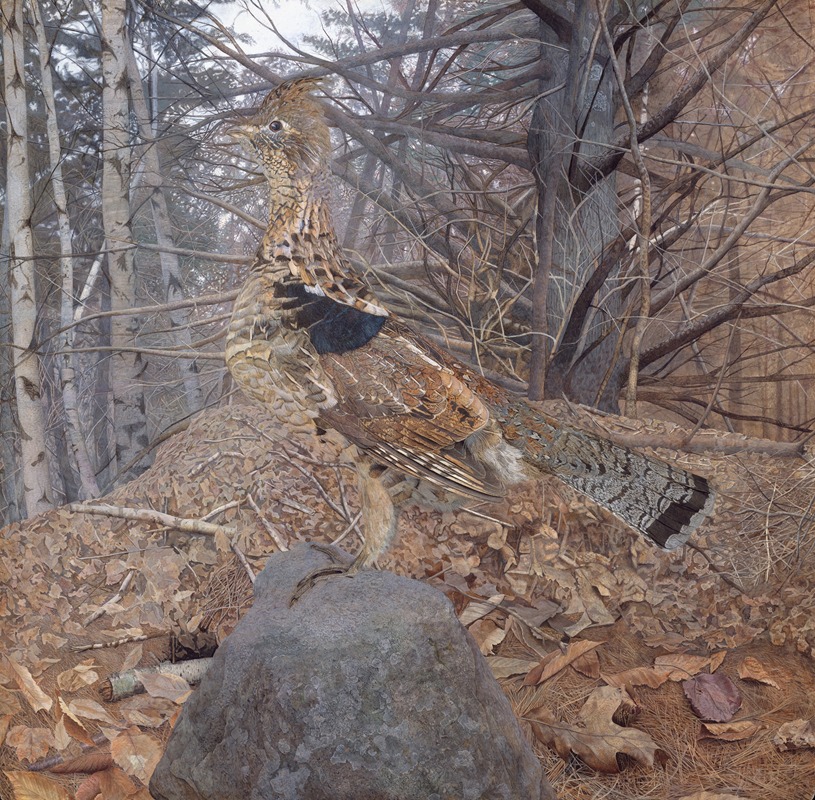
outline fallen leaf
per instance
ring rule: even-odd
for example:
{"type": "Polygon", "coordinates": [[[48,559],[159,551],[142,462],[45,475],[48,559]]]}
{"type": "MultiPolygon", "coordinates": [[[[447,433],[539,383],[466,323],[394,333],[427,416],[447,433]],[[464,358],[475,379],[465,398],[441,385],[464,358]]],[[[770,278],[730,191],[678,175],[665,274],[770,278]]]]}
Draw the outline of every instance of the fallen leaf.
{"type": "Polygon", "coordinates": [[[731,794],[710,792],[706,791],[702,791],[680,798],[680,800],[744,800],[743,797],[731,794]]]}
{"type": "Polygon", "coordinates": [[[95,701],[87,698],[76,698],[68,704],[67,708],[74,716],[100,721],[116,727],[121,727],[121,722],[117,721],[102,705],[95,701]]]}
{"type": "Polygon", "coordinates": [[[51,747],[55,745],[54,738],[50,730],[46,728],[30,728],[26,726],[18,725],[10,729],[7,734],[5,744],[15,749],[18,759],[33,762],[45,756],[51,747]]]}
{"type": "Polygon", "coordinates": [[[96,683],[99,679],[98,673],[91,667],[93,661],[78,665],[73,668],[60,673],[57,677],[57,684],[62,691],[69,692],[75,692],[82,688],[96,683]]]}
{"type": "Polygon", "coordinates": [[[0,715],[14,715],[18,713],[23,709],[15,693],[1,687],[0,688],[0,715]]]}
{"type": "Polygon", "coordinates": [[[725,659],[727,655],[727,651],[720,651],[714,654],[710,658],[710,672],[712,673],[716,671],[721,665],[725,659]]]}
{"type": "Polygon", "coordinates": [[[737,688],[730,678],[722,673],[709,674],[705,673],[683,682],[683,690],[695,714],[703,720],[715,722],[727,722],[732,718],[741,706],[742,698],[737,688]]]}
{"type": "Polygon", "coordinates": [[[540,741],[556,750],[559,756],[565,760],[573,754],[577,756],[589,766],[601,772],[614,774],[621,771],[618,755],[625,754],[641,764],[651,767],[660,750],[648,734],[635,728],[620,726],[613,721],[614,714],[622,707],[633,709],[635,705],[627,693],[615,687],[603,686],[593,691],[579,713],[577,722],[574,726],[558,721],[546,709],[537,709],[529,715],[533,722],[533,731],[540,741]]]}
{"type": "MultiPolygon", "coordinates": [[[[102,771],[96,772],[91,778],[95,779],[95,784],[98,788],[97,794],[104,800],[123,800],[134,797],[138,790],[126,773],[117,767],[111,767],[102,771]]],[[[77,791],[77,800],[80,800],[78,789],[77,791]]],[[[91,795],[90,800],[97,796],[91,795]]]]}
{"type": "Polygon", "coordinates": [[[610,674],[601,674],[602,680],[608,684],[622,689],[631,686],[639,686],[644,685],[650,688],[657,688],[666,682],[670,673],[670,670],[663,670],[647,667],[638,667],[618,673],[610,674]]]}
{"type": "Polygon", "coordinates": [[[781,751],[790,751],[811,748],[815,748],[815,720],[798,719],[781,725],[773,738],[774,745],[781,751]]]}
{"type": "Polygon", "coordinates": [[[497,625],[492,619],[479,619],[470,625],[468,631],[477,643],[482,654],[486,656],[492,654],[496,646],[502,642],[506,636],[506,630],[497,625]]]}
{"type": "Polygon", "coordinates": [[[537,667],[529,672],[524,681],[524,685],[530,686],[542,683],[556,674],[587,652],[599,646],[604,643],[587,640],[572,641],[567,647],[565,652],[555,651],[549,654],[539,663],[537,667]]]}
{"type": "Polygon", "coordinates": [[[497,594],[492,596],[486,601],[481,602],[477,601],[470,602],[464,609],[460,615],[459,620],[462,626],[467,627],[477,620],[496,610],[500,606],[504,599],[504,594],[497,594]]]}
{"type": "Polygon", "coordinates": [[[764,728],[764,725],[751,720],[743,720],[720,723],[706,722],[702,724],[703,730],[703,735],[699,738],[712,738],[724,741],[738,741],[752,737],[758,732],[764,728]]]}
{"type": "Polygon", "coordinates": [[[96,773],[112,767],[112,758],[110,753],[105,751],[98,751],[93,753],[85,753],[67,760],[60,764],[50,768],[49,771],[55,774],[59,774],[96,773]]]}
{"type": "Polygon", "coordinates": [[[136,777],[146,785],[161,757],[162,751],[158,741],[152,737],[142,733],[137,726],[132,726],[118,735],[111,743],[111,753],[115,762],[127,773],[136,777]]]}
{"type": "MultiPolygon", "coordinates": [[[[91,746],[94,745],[93,739],[78,717],[72,712],[61,696],[59,696],[57,705],[55,710],[58,723],[63,725],[63,728],[67,734],[78,741],[91,746]]],[[[60,750],[65,748],[59,747],[60,750]]]]}
{"type": "Polygon", "coordinates": [[[168,673],[161,673],[137,671],[137,676],[148,694],[153,697],[167,699],[174,701],[178,700],[180,697],[190,691],[190,686],[188,682],[179,676],[168,673]]]}
{"type": "Polygon", "coordinates": [[[596,650],[590,650],[583,654],[573,661],[571,665],[576,671],[585,676],[596,680],[600,674],[600,666],[599,657],[596,650]]]}
{"type": "Polygon", "coordinates": [[[128,653],[119,670],[121,672],[125,672],[136,667],[141,662],[143,655],[143,646],[140,644],[136,644],[128,653]]]}
{"type": "Polygon", "coordinates": [[[42,691],[27,668],[7,657],[6,660],[13,669],[15,681],[28,702],[35,711],[45,710],[49,710],[53,704],[52,699],[42,691]]]}
{"type": "Polygon", "coordinates": [[[13,719],[15,715],[9,714],[0,715],[0,746],[4,743],[8,729],[9,729],[10,723],[13,719]]]}
{"type": "Polygon", "coordinates": [[[496,656],[486,658],[494,676],[499,679],[528,673],[530,669],[534,668],[539,662],[526,659],[521,659],[496,656]]]}
{"type": "Polygon", "coordinates": [[[697,674],[710,664],[710,658],[688,654],[676,653],[657,657],[654,662],[654,668],[668,671],[668,679],[672,681],[683,681],[697,674]]]}
{"type": "Polygon", "coordinates": [[[777,682],[771,677],[765,667],[756,658],[750,657],[746,657],[739,666],[738,670],[738,674],[741,679],[754,681],[769,685],[779,689],[781,688],[777,682]]]}
{"type": "Polygon", "coordinates": [[[40,774],[21,771],[6,771],[4,774],[13,787],[15,800],[70,800],[70,796],[67,790],[59,784],[40,774]]]}

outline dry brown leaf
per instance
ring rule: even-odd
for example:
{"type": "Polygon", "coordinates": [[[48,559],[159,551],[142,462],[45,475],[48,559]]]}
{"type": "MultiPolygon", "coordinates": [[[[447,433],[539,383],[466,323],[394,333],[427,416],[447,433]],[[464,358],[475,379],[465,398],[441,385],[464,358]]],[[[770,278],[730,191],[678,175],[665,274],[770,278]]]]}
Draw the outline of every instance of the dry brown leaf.
{"type": "Polygon", "coordinates": [[[13,719],[15,715],[9,714],[4,715],[0,716],[0,746],[4,743],[8,729],[9,729],[10,723],[13,719]]]}
{"type": "Polygon", "coordinates": [[[188,682],[179,676],[168,673],[161,673],[137,671],[137,675],[144,687],[146,692],[151,696],[157,698],[169,699],[175,702],[183,695],[190,691],[190,686],[188,682]]]}
{"type": "Polygon", "coordinates": [[[615,687],[604,686],[593,690],[580,712],[576,725],[572,726],[557,720],[545,709],[537,709],[529,715],[533,721],[533,730],[537,738],[546,745],[555,749],[559,756],[565,760],[573,754],[598,771],[611,774],[620,772],[621,768],[617,758],[618,754],[625,754],[644,765],[653,766],[655,757],[661,752],[656,744],[646,732],[637,729],[618,725],[612,719],[621,706],[636,707],[627,693],[615,687]]]}
{"type": "Polygon", "coordinates": [[[722,673],[710,674],[704,673],[682,683],[684,692],[695,714],[703,720],[715,722],[729,722],[741,706],[742,698],[737,688],[730,678],[722,673]]]}
{"type": "Polygon", "coordinates": [[[45,756],[50,748],[55,746],[52,732],[46,728],[31,728],[20,725],[11,728],[7,734],[5,744],[15,749],[18,759],[33,762],[45,756]]]}
{"type": "Polygon", "coordinates": [[[781,725],[773,738],[774,745],[781,751],[789,751],[815,748],[815,720],[798,719],[781,725]]]}
{"type": "Polygon", "coordinates": [[[27,668],[7,657],[8,664],[13,668],[15,681],[28,702],[35,711],[46,710],[50,710],[53,703],[52,699],[42,691],[27,668]]]}
{"type": "Polygon", "coordinates": [[[501,594],[492,595],[487,601],[474,601],[469,603],[464,609],[459,616],[459,621],[463,627],[467,627],[477,620],[496,610],[503,601],[505,596],[501,594]]]}
{"type": "Polygon", "coordinates": [[[726,793],[718,793],[705,791],[701,791],[693,794],[693,795],[684,796],[679,800],[744,800],[744,797],[726,793]]]}
{"type": "MultiPolygon", "coordinates": [[[[58,702],[55,710],[58,724],[62,724],[64,729],[67,734],[78,741],[91,746],[95,744],[91,736],[78,717],[74,715],[62,697],[58,696],[58,702]]],[[[59,747],[60,750],[65,748],[59,747]]]]}
{"type": "Polygon", "coordinates": [[[779,685],[770,675],[765,667],[756,658],[750,657],[746,657],[739,666],[738,670],[738,674],[741,679],[754,681],[769,685],[774,687],[780,689],[779,685]]]}
{"type": "Polygon", "coordinates": [[[137,725],[141,727],[160,727],[176,710],[174,703],[168,699],[156,698],[143,694],[129,698],[118,704],[117,709],[129,725],[137,725]]]}
{"type": "Polygon", "coordinates": [[[590,650],[577,658],[571,663],[572,668],[585,676],[596,680],[600,674],[600,666],[599,657],[596,650],[590,650]]]}
{"type": "Polygon", "coordinates": [[[527,673],[538,664],[538,662],[526,659],[511,658],[498,656],[493,656],[486,659],[494,676],[499,679],[527,673]]]}
{"type": "Polygon", "coordinates": [[[725,659],[727,655],[727,651],[723,650],[718,652],[714,654],[710,657],[710,672],[712,673],[716,671],[721,665],[725,659]]]}
{"type": "Polygon", "coordinates": [[[5,775],[13,787],[15,800],[70,800],[70,796],[67,790],[57,783],[40,774],[20,771],[5,771],[5,775]]]}
{"type": "Polygon", "coordinates": [[[602,680],[612,686],[623,689],[629,686],[639,686],[643,685],[655,689],[666,682],[671,670],[663,670],[647,667],[638,667],[618,673],[601,675],[602,680]]]}
{"type": "Polygon", "coordinates": [[[138,666],[143,657],[143,646],[139,643],[134,646],[128,653],[119,669],[119,672],[125,672],[138,666]]]}
{"type": "Polygon", "coordinates": [[[22,708],[16,694],[4,688],[0,687],[0,715],[14,715],[20,712],[22,708]]]}
{"type": "Polygon", "coordinates": [[[572,641],[567,647],[565,652],[555,651],[546,656],[537,667],[530,671],[523,682],[527,686],[540,684],[553,676],[587,652],[599,646],[604,643],[587,640],[572,641]]]}
{"type": "Polygon", "coordinates": [[[468,629],[478,645],[482,654],[486,656],[491,654],[496,646],[502,642],[506,635],[506,630],[502,628],[490,619],[480,619],[472,623],[468,629]]]}
{"type": "Polygon", "coordinates": [[[90,660],[78,665],[73,668],[60,673],[57,677],[57,684],[62,691],[69,692],[75,692],[82,688],[96,683],[99,679],[99,675],[92,667],[94,661],[90,660]]]}
{"type": "Polygon", "coordinates": [[[708,657],[677,653],[657,657],[654,662],[655,669],[668,671],[668,679],[672,681],[684,681],[697,674],[710,664],[710,658],[708,657]]]}
{"type": "Polygon", "coordinates": [[[751,720],[742,720],[720,723],[706,722],[702,724],[703,732],[701,738],[713,738],[724,741],[739,741],[745,739],[750,738],[764,728],[764,725],[751,720]]]}
{"type": "Polygon", "coordinates": [[[87,698],[76,698],[69,703],[67,708],[74,716],[100,721],[115,727],[122,727],[122,723],[114,718],[102,705],[95,701],[87,698]]]}
{"type": "Polygon", "coordinates": [[[63,719],[59,719],[56,724],[53,731],[54,741],[54,745],[57,750],[61,752],[68,748],[72,741],[70,735],[67,733],[63,719]]]}
{"type": "Polygon", "coordinates": [[[49,769],[51,773],[58,774],[95,773],[108,769],[113,766],[112,757],[109,752],[97,752],[93,753],[86,753],[65,761],[49,769]]]}
{"type": "Polygon", "coordinates": [[[111,743],[111,753],[115,762],[119,766],[127,773],[136,777],[146,785],[161,757],[162,752],[158,742],[152,737],[142,733],[137,726],[132,726],[118,735],[111,743]]]}

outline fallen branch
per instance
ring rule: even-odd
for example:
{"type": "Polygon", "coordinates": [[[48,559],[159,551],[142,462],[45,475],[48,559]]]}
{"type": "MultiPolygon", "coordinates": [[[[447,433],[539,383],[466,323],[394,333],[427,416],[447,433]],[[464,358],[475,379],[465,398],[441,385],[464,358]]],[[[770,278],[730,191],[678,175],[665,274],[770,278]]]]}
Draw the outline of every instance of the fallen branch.
{"type": "Polygon", "coordinates": [[[178,517],[151,509],[139,509],[101,504],[72,503],[68,507],[72,512],[95,514],[138,521],[158,523],[167,527],[187,532],[213,536],[222,533],[230,537],[234,536],[237,532],[233,526],[219,525],[196,519],[178,517]]]}
{"type": "Polygon", "coordinates": [[[128,588],[135,574],[135,570],[130,570],[125,577],[117,593],[84,620],[83,626],[87,627],[93,622],[101,617],[106,613],[108,608],[112,605],[120,602],[128,588]]]}
{"type": "Polygon", "coordinates": [[[162,662],[154,667],[143,667],[112,674],[100,687],[100,694],[107,702],[115,702],[145,692],[145,688],[139,676],[146,674],[168,673],[183,678],[189,685],[195,685],[199,683],[211,665],[212,658],[202,658],[180,662],[162,662]]]}

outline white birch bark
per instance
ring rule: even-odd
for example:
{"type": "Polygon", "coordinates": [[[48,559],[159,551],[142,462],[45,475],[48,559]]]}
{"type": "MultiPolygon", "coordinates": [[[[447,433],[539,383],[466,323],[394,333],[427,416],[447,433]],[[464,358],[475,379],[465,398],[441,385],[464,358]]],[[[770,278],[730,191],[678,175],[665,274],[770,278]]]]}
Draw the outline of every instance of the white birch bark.
{"type": "Polygon", "coordinates": [[[53,507],[46,441],[45,413],[43,407],[39,358],[36,351],[35,332],[37,305],[33,246],[31,188],[29,174],[26,81],[24,66],[24,44],[22,0],[0,0],[3,48],[3,64],[7,127],[7,165],[6,210],[9,227],[9,272],[11,285],[13,362],[16,402],[19,425],[21,465],[27,516],[32,516],[53,507]]]}
{"type": "MultiPolygon", "coordinates": [[[[144,144],[142,154],[144,172],[142,178],[149,195],[158,248],[167,303],[185,299],[178,255],[174,251],[175,245],[172,235],[172,223],[168,209],[157,142],[136,59],[130,41],[126,39],[127,69],[131,96],[141,139],[144,144]]],[[[178,365],[182,378],[188,409],[192,412],[200,410],[203,404],[197,361],[189,359],[180,359],[178,365]]],[[[193,349],[189,325],[191,314],[191,308],[170,310],[169,315],[176,343],[187,350],[193,349]]]]}
{"type": "Polygon", "coordinates": [[[67,436],[80,484],[80,500],[98,497],[100,493],[86,444],[85,434],[82,429],[78,405],[78,394],[75,377],[74,357],[71,353],[74,339],[73,314],[74,310],[73,281],[72,234],[62,170],[62,154],[54,95],[51,53],[45,32],[40,4],[40,0],[35,0],[30,4],[36,33],[43,97],[46,114],[46,126],[50,163],[50,180],[57,214],[60,246],[60,263],[61,285],[59,355],[57,360],[59,372],[59,383],[65,415],[67,436]]]}
{"type": "MultiPolygon", "coordinates": [[[[103,167],[102,190],[103,218],[108,256],[112,311],[135,306],[135,264],[130,221],[129,192],[130,166],[130,146],[128,126],[129,111],[126,68],[126,0],[102,0],[102,23],[103,127],[103,167]]],[[[144,389],[141,377],[147,366],[142,353],[116,349],[110,360],[110,382],[113,404],[113,429],[118,469],[127,464],[148,444],[144,389]]],[[[135,336],[139,324],[137,317],[115,316],[111,318],[111,345],[115,348],[132,348],[136,345],[135,336]]],[[[145,469],[146,465],[136,464],[128,474],[132,477],[145,469]]]]}

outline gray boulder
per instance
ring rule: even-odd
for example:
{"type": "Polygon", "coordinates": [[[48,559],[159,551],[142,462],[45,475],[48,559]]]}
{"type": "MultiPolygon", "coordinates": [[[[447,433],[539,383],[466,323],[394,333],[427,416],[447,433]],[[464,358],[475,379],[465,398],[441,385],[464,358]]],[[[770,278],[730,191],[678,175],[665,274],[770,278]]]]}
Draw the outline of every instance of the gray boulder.
{"type": "Polygon", "coordinates": [[[149,786],[156,800],[483,800],[550,800],[555,797],[501,690],[469,634],[461,627],[447,598],[430,586],[386,572],[366,571],[352,577],[336,576],[321,580],[289,608],[290,596],[302,577],[330,562],[326,554],[305,545],[271,557],[255,583],[255,604],[217,652],[209,672],[185,706],[149,786]]]}

